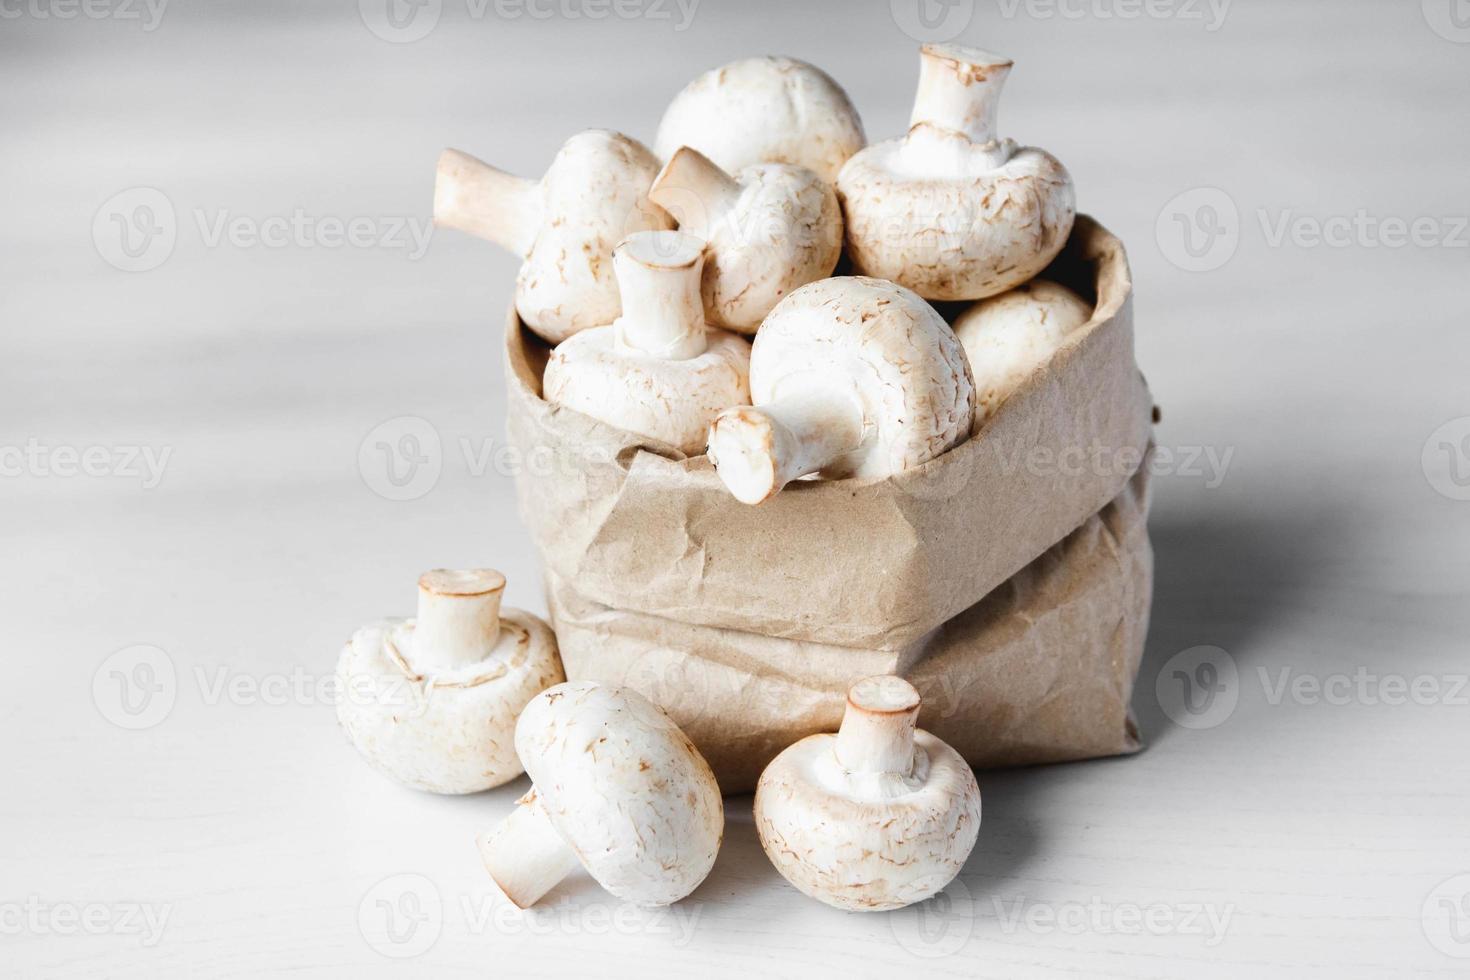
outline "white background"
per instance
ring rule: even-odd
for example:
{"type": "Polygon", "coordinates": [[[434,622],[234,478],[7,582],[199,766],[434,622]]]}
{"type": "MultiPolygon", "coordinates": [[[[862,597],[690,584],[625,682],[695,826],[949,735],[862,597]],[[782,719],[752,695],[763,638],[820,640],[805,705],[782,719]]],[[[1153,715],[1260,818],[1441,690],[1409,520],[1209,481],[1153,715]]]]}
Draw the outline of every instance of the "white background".
{"type": "Polygon", "coordinates": [[[651,140],[664,103],[695,72],[745,54],[790,53],[823,65],[850,90],[874,139],[905,126],[921,25],[910,1],[806,4],[701,0],[689,22],[672,2],[593,22],[583,4],[431,2],[395,34],[379,2],[167,4],[5,0],[0,5],[0,325],[1,599],[5,616],[0,972],[39,976],[416,975],[1051,975],[1157,977],[1465,975],[1470,957],[1470,692],[1463,687],[1470,616],[1470,233],[1460,226],[1470,208],[1470,12],[1460,0],[1352,2],[936,2],[930,23],[1016,58],[1002,131],[1054,151],[1074,173],[1081,203],[1131,246],[1140,362],[1163,409],[1160,444],[1204,459],[1161,476],[1152,526],[1159,564],[1153,625],[1135,704],[1149,749],[1128,759],[981,775],[985,820],[973,858],[942,901],[891,915],[838,914],[787,888],[758,850],[745,797],[729,800],[727,841],[710,880],[685,903],[657,917],[620,909],[584,877],[568,880],[533,917],[502,909],[471,844],[525,786],[454,800],[403,791],[363,766],[338,731],[327,698],[291,687],[329,674],[341,642],[362,621],[412,613],[415,576],[429,566],[496,564],[510,575],[509,603],[541,611],[536,566],[504,466],[499,334],[515,263],[486,244],[446,231],[420,254],[393,221],[426,221],[436,153],[452,144],[519,173],[538,174],[570,131],[603,125],[651,140]],[[374,427],[407,415],[427,421],[440,471],[408,500],[387,500],[374,427]],[[1176,669],[1194,677],[1207,656],[1223,689],[1202,716],[1178,709],[1176,669]],[[1358,216],[1429,221],[1419,242],[1393,247],[1358,216]],[[299,211],[309,229],[272,248],[245,237],[299,211]],[[141,716],[123,711],[121,679],[148,680],[161,689],[141,716]],[[173,230],[129,258],[117,219],[173,230]],[[331,224],[358,217],[372,242],[327,248],[331,224]],[[67,473],[90,446],[92,475],[67,473]],[[236,241],[210,233],[238,218],[236,241]],[[142,452],[167,464],[150,480],[142,452]]]}

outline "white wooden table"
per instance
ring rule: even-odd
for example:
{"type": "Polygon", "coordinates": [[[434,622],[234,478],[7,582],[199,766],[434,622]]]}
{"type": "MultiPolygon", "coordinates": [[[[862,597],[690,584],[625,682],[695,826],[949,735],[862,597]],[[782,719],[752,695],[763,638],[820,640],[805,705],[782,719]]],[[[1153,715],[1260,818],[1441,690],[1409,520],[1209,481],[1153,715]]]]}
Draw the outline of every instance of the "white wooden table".
{"type": "Polygon", "coordinates": [[[390,21],[376,2],[128,5],[29,0],[0,7],[0,117],[5,121],[0,289],[0,584],[8,641],[0,708],[6,779],[0,795],[0,973],[31,976],[453,975],[1350,977],[1470,972],[1470,639],[1470,232],[1469,35],[1450,2],[1153,3],[1138,18],[1125,0],[935,4],[927,21],[1017,57],[1002,126],[1068,161],[1087,209],[1131,243],[1141,363],[1165,412],[1158,438],[1177,455],[1157,485],[1157,605],[1135,706],[1150,747],[1134,758],[981,775],[986,812],[978,849],[944,899],[894,915],[837,914],[787,888],[759,851],[745,797],[729,800],[727,841],[711,878],[689,901],[656,915],[617,906],[585,878],[570,879],[533,915],[504,907],[478,865],[471,841],[525,786],[454,800],[402,791],[362,766],[336,728],[323,680],[350,629],[379,615],[409,614],[420,569],[490,562],[511,576],[509,603],[541,610],[536,568],[503,461],[498,332],[514,269],[510,259],[460,235],[420,242],[436,152],[451,143],[524,173],[539,172],[565,133],[596,124],[650,138],[666,98],[699,69],[745,54],[783,51],[821,63],[851,90],[875,138],[902,130],[915,73],[916,10],[882,3],[639,3],[594,22],[595,5],[432,3],[390,21]],[[425,419],[424,468],[389,482],[375,442],[417,432],[403,417],[425,419]],[[1204,656],[1215,670],[1215,700],[1182,707],[1179,674],[1197,680],[1204,656]]]}

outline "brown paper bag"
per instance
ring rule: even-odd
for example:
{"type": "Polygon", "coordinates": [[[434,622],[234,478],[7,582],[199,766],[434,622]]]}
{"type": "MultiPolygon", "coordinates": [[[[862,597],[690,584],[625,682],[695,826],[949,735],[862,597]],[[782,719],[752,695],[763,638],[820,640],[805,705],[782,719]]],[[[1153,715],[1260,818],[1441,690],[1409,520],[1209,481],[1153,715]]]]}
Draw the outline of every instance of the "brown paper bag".
{"type": "Polygon", "coordinates": [[[757,508],[735,503],[704,456],[687,458],[672,447],[634,436],[542,400],[540,381],[549,350],[511,315],[507,336],[508,432],[523,461],[517,483],[521,511],[549,572],[588,602],[671,621],[809,643],[902,653],[966,611],[1119,495],[1139,465],[1149,437],[1151,400],[1134,363],[1129,271],[1121,242],[1089,218],[1080,215],[1066,250],[1046,274],[1096,302],[1095,315],[983,425],[971,440],[916,470],[878,481],[799,481],[757,508]]]}
{"type": "Polygon", "coordinates": [[[725,793],[750,791],[763,768],[781,750],[808,734],[837,729],[849,683],[870,674],[899,673],[913,682],[925,699],[919,724],[952,745],[976,768],[1052,762],[1132,752],[1140,745],[1128,706],[1147,628],[1152,580],[1152,554],[1146,531],[1147,467],[1141,469],[1113,502],[972,607],[898,652],[838,647],[688,623],[602,605],[550,572],[548,600],[568,678],[631,686],[664,707],[708,759],[725,793]]]}

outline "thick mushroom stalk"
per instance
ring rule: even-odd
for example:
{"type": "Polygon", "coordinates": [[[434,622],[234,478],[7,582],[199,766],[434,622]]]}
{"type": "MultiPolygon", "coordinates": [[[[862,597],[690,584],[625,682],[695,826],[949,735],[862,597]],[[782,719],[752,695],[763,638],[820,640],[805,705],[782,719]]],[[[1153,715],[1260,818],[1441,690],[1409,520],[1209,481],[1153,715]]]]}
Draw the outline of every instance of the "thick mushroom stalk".
{"type": "Polygon", "coordinates": [[[540,222],[542,199],[540,182],[507,173],[453,148],[442,151],[437,164],[433,206],[433,220],[436,225],[456,229],[493,242],[523,258],[531,249],[540,222]]]}
{"type": "Polygon", "coordinates": [[[482,568],[457,570],[435,569],[419,578],[417,618],[380,620],[356,631],[340,653],[337,669],[339,722],[358,752],[375,768],[403,784],[431,792],[457,794],[476,792],[503,784],[522,773],[513,742],[516,718],[536,693],[565,680],[553,633],[545,623],[530,613],[501,606],[506,580],[497,570],[482,568]]]}
{"type": "Polygon", "coordinates": [[[500,608],[506,581],[503,575],[492,569],[455,570],[438,569],[423,574],[419,580],[416,624],[412,657],[414,667],[426,673],[460,668],[481,661],[498,643],[500,636],[500,608]]]}
{"type": "Polygon", "coordinates": [[[973,300],[995,295],[1029,280],[1048,266],[1064,246],[1075,219],[1075,193],[1069,173],[1056,158],[1036,147],[1023,147],[997,133],[999,103],[1011,60],[977,49],[944,43],[921,48],[920,78],[909,130],[904,136],[871,145],[852,156],[836,178],[844,212],[848,249],[855,271],[899,282],[931,300],[973,300]]]}
{"type": "Polygon", "coordinates": [[[618,289],[612,270],[612,250],[626,236],[637,231],[671,228],[674,221],[647,199],[648,188],[660,165],[648,148],[622,134],[604,130],[586,130],[565,141],[540,181],[512,176],[457,150],[446,150],[439,159],[434,196],[435,222],[492,240],[523,260],[517,278],[515,307],[525,324],[549,342],[557,343],[583,329],[611,322],[621,312],[618,289]]]}
{"type": "Polygon", "coordinates": [[[723,807],[718,785],[704,758],[666,714],[633,690],[572,681],[544,691],[527,706],[516,726],[516,749],[534,786],[502,824],[477,839],[486,869],[511,901],[523,908],[532,906],[580,863],[613,896],[646,907],[671,904],[692,892],[711,870],[723,836],[723,807]]]}
{"type": "Polygon", "coordinates": [[[502,892],[520,909],[530,908],[581,864],[576,853],[564,840],[539,804],[534,789],[516,801],[516,809],[498,826],[477,838],[477,845],[485,868],[502,892]]]}
{"type": "Polygon", "coordinates": [[[543,394],[549,402],[581,413],[616,428],[671,445],[690,456],[702,451],[709,422],[726,405],[748,404],[749,345],[739,336],[706,327],[702,306],[700,282],[704,242],[682,232],[662,231],[633,234],[615,251],[614,264],[624,300],[624,312],[615,322],[583,331],[560,344],[553,352],[543,376],[543,394]]]}
{"type": "Polygon", "coordinates": [[[906,681],[896,676],[886,675],[862,679],[849,690],[844,714],[834,745],[835,756],[846,770],[852,772],[890,774],[906,777],[913,773],[915,758],[915,732],[921,701],[917,691],[906,681]]]}
{"type": "Polygon", "coordinates": [[[701,289],[705,317],[712,325],[751,335],[780,300],[799,287],[830,275],[840,258],[842,239],[840,206],[829,183],[805,167],[777,163],[751,164],[732,177],[695,148],[679,147],[650,187],[649,198],[678,221],[680,229],[707,242],[701,289]]]}
{"type": "Polygon", "coordinates": [[[1014,63],[1010,59],[981,50],[954,45],[929,44],[921,48],[921,65],[919,81],[909,127],[925,125],[938,127],[961,134],[976,144],[989,144],[997,139],[996,125],[1002,89],[1014,63]]]}
{"type": "Polygon", "coordinates": [[[721,412],[710,426],[707,449],[729,491],[741,503],[759,504],[796,479],[828,469],[861,446],[864,431],[862,406],[849,384],[818,376],[809,376],[790,385],[791,393],[763,405],[735,407],[721,412]]]}
{"type": "Polygon", "coordinates": [[[688,234],[635,234],[614,252],[615,271],[623,299],[623,314],[613,324],[616,343],[621,350],[671,360],[686,360],[704,353],[708,345],[699,284],[703,263],[703,243],[688,234]]]}
{"type": "Polygon", "coordinates": [[[728,408],[713,419],[708,436],[708,456],[729,490],[741,502],[757,505],[802,476],[878,478],[890,475],[931,460],[969,437],[975,396],[962,348],[939,313],[911,291],[891,282],[862,277],[837,277],[804,285],[778,304],[764,322],[752,348],[750,387],[753,405],[728,408]]]}
{"type": "Polygon", "coordinates": [[[861,679],[849,689],[846,708],[838,733],[813,735],[784,750],[764,771],[757,786],[754,815],[762,847],[780,873],[803,893],[836,907],[851,910],[890,910],[932,897],[960,871],[977,838],[981,815],[980,792],[972,771],[953,748],[915,726],[921,698],[909,683],[894,675],[861,679]]]}

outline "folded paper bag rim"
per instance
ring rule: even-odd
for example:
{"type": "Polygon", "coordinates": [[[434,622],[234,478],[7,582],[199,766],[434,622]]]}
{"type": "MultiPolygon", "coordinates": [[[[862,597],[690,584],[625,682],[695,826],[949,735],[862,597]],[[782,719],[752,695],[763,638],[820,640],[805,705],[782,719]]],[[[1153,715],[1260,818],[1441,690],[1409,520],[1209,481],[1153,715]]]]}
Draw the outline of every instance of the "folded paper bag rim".
{"type": "Polygon", "coordinates": [[[1064,283],[1095,303],[1095,314],[962,445],[916,469],[881,480],[799,481],[757,508],[740,504],[729,495],[706,456],[687,457],[672,447],[623,431],[543,400],[540,381],[550,350],[510,312],[505,347],[509,439],[521,461],[516,481],[520,511],[548,570],[594,603],[679,621],[812,643],[899,652],[972,606],[1116,498],[1141,463],[1150,436],[1152,401],[1134,362],[1131,277],[1122,243],[1091,218],[1080,214],[1067,247],[1043,276],[1064,283]]]}

